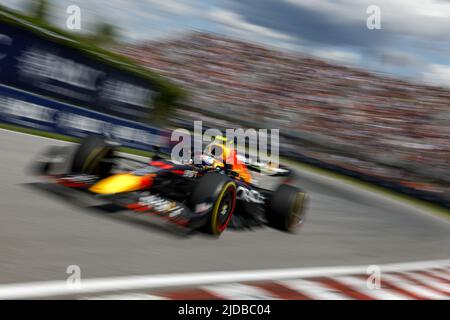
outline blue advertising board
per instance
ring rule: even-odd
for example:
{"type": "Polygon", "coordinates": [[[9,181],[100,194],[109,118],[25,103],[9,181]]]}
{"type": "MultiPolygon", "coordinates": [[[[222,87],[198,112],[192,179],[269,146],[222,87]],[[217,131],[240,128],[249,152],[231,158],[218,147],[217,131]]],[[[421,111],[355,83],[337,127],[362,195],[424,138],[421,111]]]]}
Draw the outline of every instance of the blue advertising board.
{"type": "Polygon", "coordinates": [[[49,97],[104,113],[132,120],[139,121],[148,116],[152,111],[153,102],[158,92],[148,81],[136,75],[122,70],[88,56],[73,48],[56,43],[27,30],[0,21],[0,83],[49,97]]]}
{"type": "Polygon", "coordinates": [[[47,98],[6,86],[0,85],[0,122],[61,134],[74,137],[83,137],[89,134],[100,134],[120,142],[124,146],[148,151],[152,150],[154,145],[160,146],[163,151],[167,151],[168,143],[168,134],[160,129],[147,125],[98,112],[51,100],[47,98]]]}

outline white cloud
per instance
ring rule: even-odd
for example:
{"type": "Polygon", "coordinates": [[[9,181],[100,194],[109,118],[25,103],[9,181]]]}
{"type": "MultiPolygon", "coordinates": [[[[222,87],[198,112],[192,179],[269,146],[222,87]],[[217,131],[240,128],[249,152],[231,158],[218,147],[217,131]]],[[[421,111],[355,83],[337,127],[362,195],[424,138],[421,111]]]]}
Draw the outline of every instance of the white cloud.
{"type": "Polygon", "coordinates": [[[328,13],[332,14],[334,13],[347,18],[351,18],[360,20],[366,18],[366,14],[365,9],[371,5],[376,5],[380,7],[382,11],[386,11],[391,16],[409,16],[444,17],[450,17],[450,2],[443,0],[398,0],[394,1],[390,0],[379,0],[375,1],[371,0],[293,0],[284,0],[285,2],[302,7],[306,8],[313,11],[328,13]]]}
{"type": "Polygon", "coordinates": [[[175,14],[184,14],[191,13],[193,9],[191,5],[189,3],[181,1],[169,0],[146,0],[149,4],[156,7],[160,10],[170,13],[175,14]]]}
{"type": "Polygon", "coordinates": [[[381,19],[382,28],[403,34],[421,37],[432,37],[441,40],[450,40],[450,2],[445,0],[378,0],[376,1],[370,0],[282,0],[287,3],[327,15],[332,20],[344,23],[359,23],[365,26],[365,22],[368,16],[366,10],[369,5],[376,5],[380,7],[381,19]]]}
{"type": "Polygon", "coordinates": [[[228,10],[222,9],[213,9],[209,14],[209,18],[213,21],[222,24],[226,26],[228,30],[241,35],[272,38],[277,40],[290,41],[295,40],[295,38],[287,34],[273,30],[269,28],[254,24],[247,21],[240,15],[234,12],[228,10]]]}
{"type": "Polygon", "coordinates": [[[10,8],[16,10],[22,10],[25,6],[25,1],[23,0],[1,0],[0,3],[2,5],[10,8]]]}
{"type": "Polygon", "coordinates": [[[349,65],[354,65],[359,64],[361,60],[361,56],[358,54],[354,52],[344,50],[332,49],[316,49],[310,53],[324,60],[330,61],[333,62],[337,62],[349,65]]]}
{"type": "Polygon", "coordinates": [[[427,70],[423,73],[423,80],[428,83],[441,86],[450,87],[450,65],[432,64],[430,65],[429,65],[427,70]]]}

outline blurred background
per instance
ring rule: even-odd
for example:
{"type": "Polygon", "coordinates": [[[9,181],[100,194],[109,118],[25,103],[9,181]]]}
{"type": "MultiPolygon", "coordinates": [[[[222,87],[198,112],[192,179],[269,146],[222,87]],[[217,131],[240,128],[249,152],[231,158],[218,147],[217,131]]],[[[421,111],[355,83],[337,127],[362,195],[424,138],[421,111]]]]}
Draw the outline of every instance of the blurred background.
{"type": "MultiPolygon", "coordinates": [[[[450,20],[450,4],[446,1],[379,1],[379,28],[369,29],[367,25],[373,14],[369,9],[371,1],[285,0],[232,1],[156,0],[137,1],[107,0],[91,1],[81,0],[59,1],[1,0],[0,53],[7,52],[2,59],[1,82],[11,87],[22,89],[115,117],[101,120],[110,123],[118,118],[140,123],[144,132],[182,127],[192,130],[193,120],[202,120],[205,127],[224,128],[279,128],[281,141],[280,154],[284,157],[311,164],[371,182],[404,193],[450,207],[450,20]],[[79,8],[80,27],[73,29],[68,27],[68,20],[75,11],[67,10],[72,4],[79,8]],[[19,40],[12,44],[7,40],[15,37],[19,40]],[[81,86],[87,82],[93,83],[90,88],[81,86]]],[[[77,128],[80,119],[52,124],[23,119],[23,114],[4,111],[2,120],[8,123],[76,136],[86,132],[92,123],[77,128]],[[73,123],[69,131],[66,123],[73,123]]],[[[125,133],[120,137],[132,147],[145,148],[132,138],[137,136],[125,133]]],[[[122,127],[137,128],[128,122],[122,127]]]]}

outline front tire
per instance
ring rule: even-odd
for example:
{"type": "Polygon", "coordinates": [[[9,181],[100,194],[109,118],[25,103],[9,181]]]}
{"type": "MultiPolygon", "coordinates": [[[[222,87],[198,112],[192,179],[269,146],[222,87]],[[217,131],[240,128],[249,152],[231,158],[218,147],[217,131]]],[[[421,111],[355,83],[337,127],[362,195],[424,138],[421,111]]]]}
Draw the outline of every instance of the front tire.
{"type": "Polygon", "coordinates": [[[113,147],[107,144],[103,137],[96,135],[91,135],[82,140],[75,152],[72,161],[71,173],[81,173],[97,175],[101,177],[105,177],[109,175],[112,167],[112,163],[111,159],[113,155],[114,149],[113,147]]]}
{"type": "Polygon", "coordinates": [[[226,176],[218,173],[213,172],[206,174],[198,180],[190,197],[190,206],[196,213],[198,206],[206,206],[210,207],[206,225],[202,228],[200,230],[213,235],[220,235],[226,228],[230,221],[235,208],[237,188],[235,182],[226,176]]]}
{"type": "Polygon", "coordinates": [[[289,232],[294,232],[297,228],[303,224],[305,217],[306,210],[305,210],[307,199],[307,194],[298,188],[286,184],[282,184],[273,193],[267,214],[268,225],[279,230],[289,232]]]}

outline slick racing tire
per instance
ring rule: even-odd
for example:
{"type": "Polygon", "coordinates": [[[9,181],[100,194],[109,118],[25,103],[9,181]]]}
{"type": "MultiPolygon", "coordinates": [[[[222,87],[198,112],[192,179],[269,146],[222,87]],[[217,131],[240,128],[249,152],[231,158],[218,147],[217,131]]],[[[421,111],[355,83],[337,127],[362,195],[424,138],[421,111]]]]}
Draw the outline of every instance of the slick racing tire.
{"type": "Polygon", "coordinates": [[[267,214],[268,225],[274,228],[282,231],[293,232],[300,226],[303,224],[305,217],[305,210],[307,198],[307,194],[298,188],[289,185],[283,184],[276,189],[271,198],[267,214]]]}
{"type": "Polygon", "coordinates": [[[74,154],[72,162],[71,172],[76,173],[81,173],[97,175],[103,177],[110,175],[112,164],[111,158],[112,159],[114,148],[106,143],[106,141],[101,136],[95,135],[90,135],[81,141],[74,154]]]}
{"type": "Polygon", "coordinates": [[[237,190],[236,183],[228,177],[218,173],[213,172],[206,174],[198,180],[190,197],[190,205],[193,211],[202,214],[201,210],[209,211],[207,224],[199,230],[217,236],[225,230],[230,221],[236,205],[236,196],[237,190]]]}

